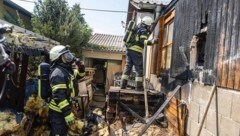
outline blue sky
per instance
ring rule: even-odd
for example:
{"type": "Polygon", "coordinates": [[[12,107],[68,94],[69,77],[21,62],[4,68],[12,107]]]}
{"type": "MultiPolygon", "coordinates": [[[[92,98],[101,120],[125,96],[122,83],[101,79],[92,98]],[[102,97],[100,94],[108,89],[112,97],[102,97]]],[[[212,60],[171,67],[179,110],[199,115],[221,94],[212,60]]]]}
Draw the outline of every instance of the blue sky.
{"type": "MultiPolygon", "coordinates": [[[[102,12],[83,10],[82,9],[82,13],[86,15],[84,17],[89,26],[93,29],[95,33],[100,33],[118,35],[124,35],[124,29],[122,26],[121,21],[126,21],[127,14],[125,13],[118,13],[102,12]]],[[[114,10],[127,11],[128,7],[128,1],[130,0],[67,0],[70,6],[71,6],[75,3],[79,3],[81,7],[86,8],[95,9],[99,9],[114,10]]],[[[25,2],[17,0],[11,0],[14,2],[23,7],[29,11],[32,12],[34,7],[34,3],[25,2]]],[[[35,0],[30,0],[33,1],[35,0]]]]}

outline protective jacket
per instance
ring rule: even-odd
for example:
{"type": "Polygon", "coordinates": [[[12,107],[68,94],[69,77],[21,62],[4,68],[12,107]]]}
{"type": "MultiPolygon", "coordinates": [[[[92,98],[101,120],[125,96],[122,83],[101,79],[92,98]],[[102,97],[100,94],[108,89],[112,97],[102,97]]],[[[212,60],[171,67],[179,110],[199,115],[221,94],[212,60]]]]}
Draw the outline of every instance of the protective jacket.
{"type": "Polygon", "coordinates": [[[131,50],[141,53],[143,53],[144,46],[151,45],[152,45],[152,41],[150,40],[148,40],[149,34],[149,33],[146,28],[146,25],[141,23],[141,24],[138,25],[136,29],[135,39],[131,42],[133,42],[131,47],[129,47],[129,50],[131,50]]]}
{"type": "Polygon", "coordinates": [[[151,45],[153,44],[151,40],[148,40],[149,34],[148,29],[147,31],[146,25],[142,23],[143,24],[138,25],[136,29],[135,40],[133,40],[132,46],[131,46],[127,49],[126,60],[125,70],[124,70],[121,81],[121,88],[123,89],[127,87],[129,76],[132,70],[133,66],[135,67],[136,71],[136,75],[135,79],[136,85],[135,84],[136,90],[142,90],[143,88],[143,52],[144,46],[151,45]]]}
{"type": "Polygon", "coordinates": [[[68,122],[74,120],[74,115],[71,110],[71,104],[75,96],[78,95],[79,90],[78,89],[78,85],[77,81],[78,79],[82,79],[85,75],[85,69],[72,70],[71,66],[63,65],[65,64],[55,63],[51,68],[50,78],[50,82],[52,93],[52,97],[49,106],[50,109],[56,112],[62,113],[64,117],[66,122],[68,122]]]}

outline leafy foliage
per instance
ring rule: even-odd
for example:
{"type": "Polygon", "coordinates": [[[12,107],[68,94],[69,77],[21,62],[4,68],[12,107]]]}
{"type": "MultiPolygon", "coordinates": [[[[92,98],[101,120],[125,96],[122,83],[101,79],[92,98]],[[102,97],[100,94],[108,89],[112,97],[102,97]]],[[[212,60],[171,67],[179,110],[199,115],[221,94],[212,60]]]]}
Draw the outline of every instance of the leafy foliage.
{"type": "Polygon", "coordinates": [[[84,19],[83,14],[81,14],[81,12],[80,5],[76,4],[71,8],[70,8],[65,0],[42,0],[44,1],[40,1],[35,4],[34,13],[32,20],[33,29],[34,31],[59,42],[64,45],[70,45],[70,49],[78,56],[82,55],[81,54],[81,47],[85,45],[88,41],[91,35],[92,31],[88,26],[84,19]]]}

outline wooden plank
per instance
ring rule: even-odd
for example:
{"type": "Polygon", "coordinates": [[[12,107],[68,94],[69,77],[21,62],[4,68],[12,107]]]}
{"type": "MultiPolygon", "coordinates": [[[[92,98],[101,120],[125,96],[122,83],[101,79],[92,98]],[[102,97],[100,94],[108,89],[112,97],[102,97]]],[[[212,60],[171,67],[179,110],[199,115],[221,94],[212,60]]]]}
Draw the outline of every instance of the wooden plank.
{"type": "Polygon", "coordinates": [[[228,75],[228,71],[229,71],[228,67],[229,63],[229,56],[230,52],[229,54],[231,43],[232,26],[233,18],[233,5],[234,7],[232,0],[229,0],[229,4],[227,14],[227,23],[226,34],[224,50],[223,58],[223,62],[222,77],[221,86],[223,87],[227,87],[228,75]]]}
{"type": "MultiPolygon", "coordinates": [[[[204,58],[206,58],[204,64],[204,83],[207,84],[211,84],[210,76],[209,71],[213,70],[211,68],[211,62],[212,60],[207,58],[211,58],[212,56],[212,46],[214,45],[213,40],[214,42],[214,18],[216,15],[214,17],[214,7],[216,6],[214,6],[216,2],[216,0],[213,0],[209,2],[213,3],[213,7],[211,7],[210,11],[211,11],[209,15],[208,16],[209,20],[208,18],[208,29],[209,31],[207,32],[207,36],[205,50],[205,54],[204,58]]],[[[205,13],[204,16],[205,18],[205,13]]]]}
{"type": "Polygon", "coordinates": [[[161,17],[159,21],[159,36],[158,51],[158,55],[157,59],[158,57],[157,62],[157,73],[155,74],[160,75],[161,66],[162,54],[163,39],[164,29],[164,19],[166,18],[162,17],[161,17]]]}
{"type": "MultiPolygon", "coordinates": [[[[209,65],[208,69],[212,70],[213,71],[214,63],[215,62],[213,60],[218,57],[214,55],[216,54],[215,53],[219,51],[215,49],[217,49],[216,41],[215,38],[216,40],[217,22],[217,13],[218,9],[217,11],[218,1],[220,0],[214,0],[212,4],[212,29],[209,31],[212,31],[212,37],[211,39],[212,41],[210,46],[209,44],[210,48],[210,58],[212,59],[207,59],[212,61],[209,61],[209,65]]],[[[212,74],[210,75],[209,76],[209,84],[213,84],[216,76],[215,74],[214,76],[212,71],[212,74]]]]}
{"type": "Polygon", "coordinates": [[[174,104],[175,105],[179,104],[178,103],[178,101],[174,96],[170,102],[174,104]]]}
{"type": "Polygon", "coordinates": [[[215,81],[213,82],[217,82],[217,77],[218,61],[219,56],[218,58],[218,56],[220,48],[219,46],[220,44],[221,31],[222,19],[223,2],[223,1],[224,0],[220,0],[218,1],[217,12],[217,18],[216,31],[217,29],[216,33],[215,44],[216,52],[214,52],[214,57],[215,55],[213,65],[213,75],[215,75],[215,81]]]}
{"type": "Polygon", "coordinates": [[[174,115],[170,112],[166,111],[165,114],[168,120],[175,128],[176,129],[178,129],[179,125],[178,124],[178,120],[177,116],[174,115]]]}
{"type": "Polygon", "coordinates": [[[238,28],[240,16],[239,15],[240,9],[239,11],[240,6],[238,5],[240,5],[239,0],[235,0],[234,6],[233,19],[232,31],[231,42],[230,54],[229,63],[228,81],[227,86],[229,88],[234,89],[235,77],[236,64],[237,52],[238,38],[239,32],[239,28],[238,28]]]}
{"type": "Polygon", "coordinates": [[[121,89],[120,87],[110,86],[109,92],[112,93],[118,93],[120,90],[120,93],[133,94],[144,94],[144,92],[142,91],[136,91],[132,89],[121,89]]]}
{"type": "MultiPolygon", "coordinates": [[[[240,90],[240,34],[239,32],[238,39],[238,43],[236,47],[237,52],[236,57],[236,61],[235,74],[234,89],[239,90],[240,90]]],[[[240,1],[238,0],[237,1],[235,4],[240,5],[240,1]]],[[[240,16],[240,12],[238,12],[237,16],[240,16]]],[[[240,19],[238,19],[238,24],[240,24],[240,19]]],[[[240,30],[240,25],[238,25],[238,30],[240,30]]]]}
{"type": "Polygon", "coordinates": [[[222,21],[221,25],[221,29],[220,33],[221,33],[220,37],[219,50],[217,68],[218,68],[217,71],[217,85],[220,86],[221,86],[222,78],[224,77],[222,77],[223,61],[224,50],[225,42],[224,44],[225,39],[227,22],[227,12],[228,4],[228,0],[223,0],[222,16],[221,23],[222,21]]]}
{"type": "MultiPolygon", "coordinates": [[[[150,72],[152,74],[156,74],[157,70],[157,59],[159,51],[158,49],[159,47],[159,43],[154,45],[153,44],[152,51],[152,55],[153,53],[151,60],[151,66],[150,69],[151,67],[150,72]]],[[[159,32],[160,34],[159,29],[159,25],[160,27],[159,22],[160,24],[159,20],[158,23],[155,28],[154,31],[154,37],[155,39],[159,39],[159,32]]]]}
{"type": "Polygon", "coordinates": [[[166,111],[171,113],[172,114],[177,117],[178,116],[178,112],[177,109],[176,109],[171,106],[169,106],[166,110],[166,111]]]}

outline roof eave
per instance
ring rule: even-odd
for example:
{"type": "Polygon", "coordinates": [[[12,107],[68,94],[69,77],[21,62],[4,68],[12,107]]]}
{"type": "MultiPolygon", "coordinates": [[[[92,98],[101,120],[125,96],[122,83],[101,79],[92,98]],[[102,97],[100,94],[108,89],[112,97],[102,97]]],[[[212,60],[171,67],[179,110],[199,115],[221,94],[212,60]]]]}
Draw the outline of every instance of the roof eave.
{"type": "Polygon", "coordinates": [[[33,16],[31,15],[33,14],[22,7],[13,2],[9,0],[3,0],[4,4],[5,4],[10,7],[14,9],[16,9],[21,13],[24,15],[28,16],[29,17],[33,16]]]}

